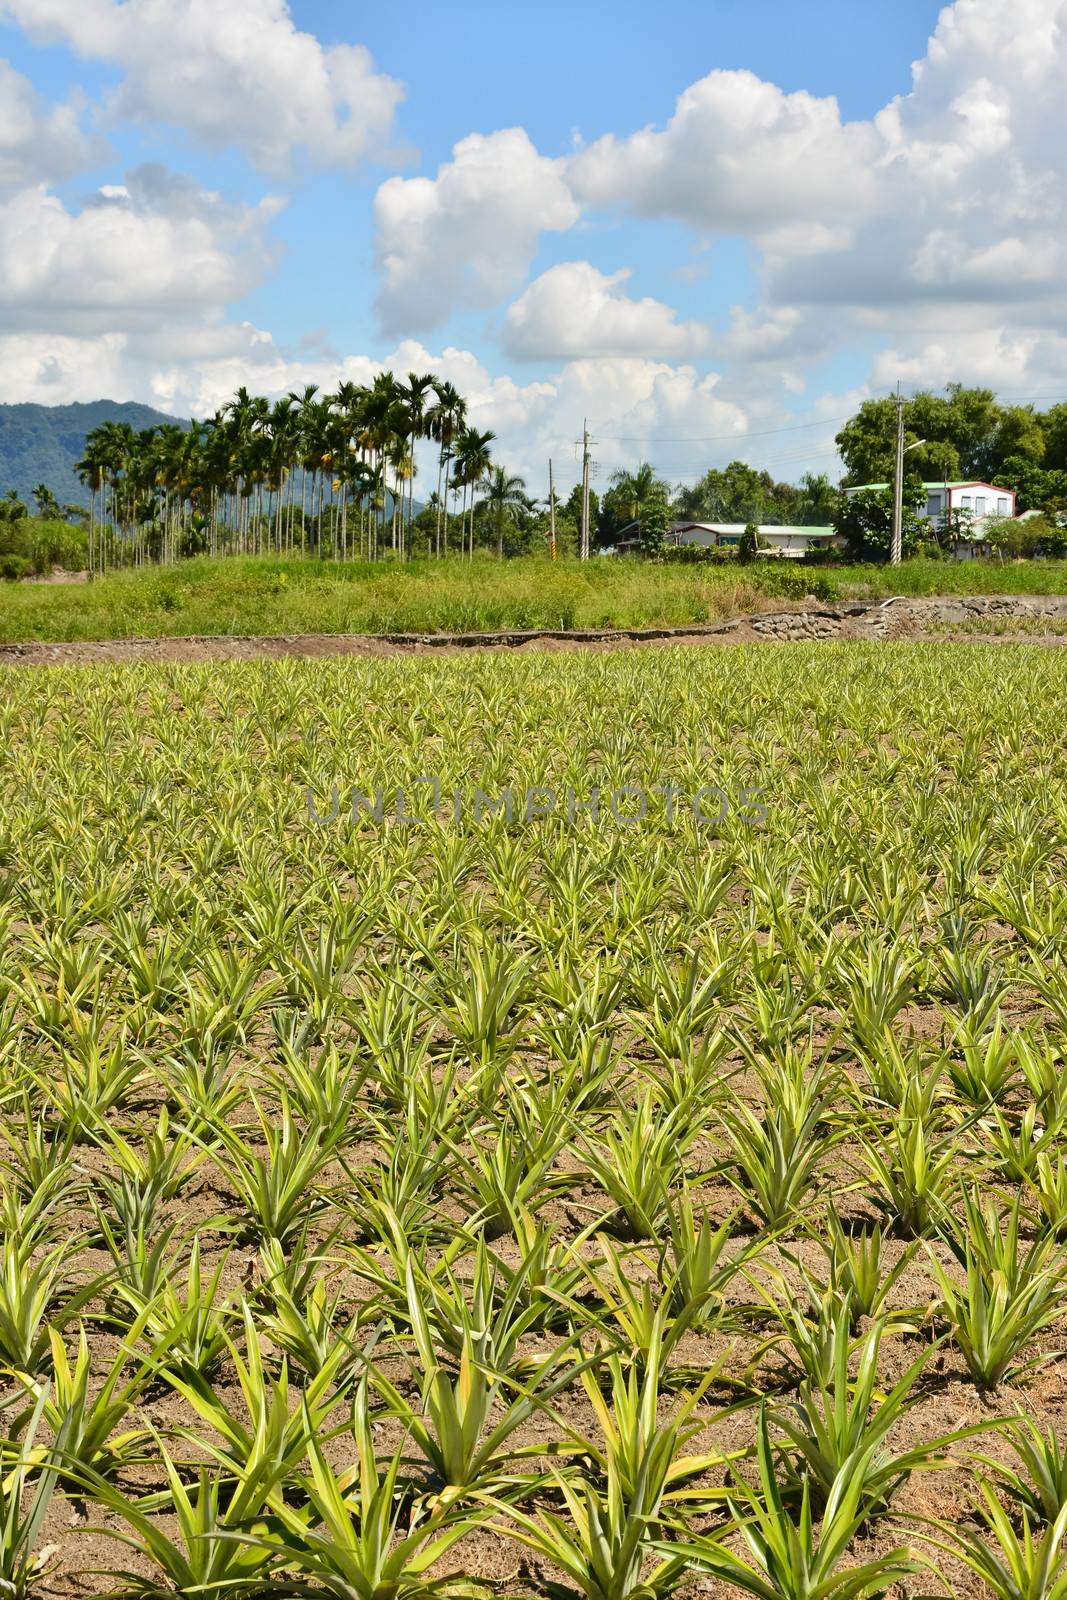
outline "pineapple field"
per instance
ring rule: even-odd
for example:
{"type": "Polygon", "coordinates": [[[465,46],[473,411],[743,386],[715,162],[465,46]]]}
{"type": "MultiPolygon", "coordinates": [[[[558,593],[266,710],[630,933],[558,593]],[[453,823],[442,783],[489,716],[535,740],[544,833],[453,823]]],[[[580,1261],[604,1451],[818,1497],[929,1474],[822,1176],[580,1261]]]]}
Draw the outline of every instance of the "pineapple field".
{"type": "Polygon", "coordinates": [[[698,1594],[812,1600],[939,1594],[1047,1600],[1067,1595],[1067,658],[1029,645],[800,644],[694,650],[7,669],[0,704],[0,1596],[312,1596],[372,1600],[479,1594],[641,1600],[698,1594]]]}

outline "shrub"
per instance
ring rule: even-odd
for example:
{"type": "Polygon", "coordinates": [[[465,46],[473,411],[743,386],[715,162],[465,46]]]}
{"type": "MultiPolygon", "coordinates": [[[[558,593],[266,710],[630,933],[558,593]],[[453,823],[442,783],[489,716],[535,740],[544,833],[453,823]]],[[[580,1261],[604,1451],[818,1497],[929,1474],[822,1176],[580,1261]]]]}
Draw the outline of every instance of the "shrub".
{"type": "Polygon", "coordinates": [[[825,601],[835,601],[839,596],[839,588],[833,577],[826,575],[815,575],[801,563],[782,559],[762,561],[758,563],[758,584],[765,593],[792,599],[803,599],[809,596],[825,601]]]}
{"type": "Polygon", "coordinates": [[[760,551],[758,526],[750,521],[745,527],[737,548],[737,557],[740,562],[747,564],[757,559],[760,551]]]}

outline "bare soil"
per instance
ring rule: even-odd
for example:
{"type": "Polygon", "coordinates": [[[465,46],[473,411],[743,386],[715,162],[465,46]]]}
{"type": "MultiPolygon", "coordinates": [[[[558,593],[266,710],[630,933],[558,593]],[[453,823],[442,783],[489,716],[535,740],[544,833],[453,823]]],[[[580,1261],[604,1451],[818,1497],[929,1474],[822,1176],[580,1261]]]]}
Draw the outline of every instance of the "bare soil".
{"type": "MultiPolygon", "coordinates": [[[[483,633],[400,634],[200,635],[61,642],[30,641],[0,644],[0,665],[38,666],[149,663],[187,663],[294,658],[425,656],[450,656],[474,651],[596,651],[686,645],[712,646],[790,642],[921,639],[954,644],[1027,644],[1045,646],[1067,645],[1067,635],[1055,632],[982,632],[938,619],[935,602],[909,601],[898,611],[890,610],[890,603],[823,606],[815,602],[787,609],[768,609],[712,623],[682,627],[645,627],[597,630],[505,630],[483,633]]],[[[1005,601],[1027,605],[1026,597],[1004,597],[1005,601]]]]}

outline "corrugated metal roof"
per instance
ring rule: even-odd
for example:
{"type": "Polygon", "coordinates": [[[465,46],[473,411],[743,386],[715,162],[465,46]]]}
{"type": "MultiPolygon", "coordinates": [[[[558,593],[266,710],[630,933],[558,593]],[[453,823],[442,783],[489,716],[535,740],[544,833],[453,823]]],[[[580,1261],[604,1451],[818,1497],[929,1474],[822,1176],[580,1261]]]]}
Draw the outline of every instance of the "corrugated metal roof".
{"type": "MultiPolygon", "coordinates": [[[[927,492],[945,489],[958,489],[971,487],[989,489],[1008,497],[1014,492],[1005,487],[991,484],[984,480],[924,480],[921,485],[927,492]]],[[[849,493],[872,490],[876,491],[888,489],[893,486],[888,482],[879,482],[848,486],[844,492],[849,493]]]]}
{"type": "MultiPolygon", "coordinates": [[[[812,526],[756,524],[759,534],[764,535],[819,537],[832,537],[835,531],[831,526],[812,526]]],[[[737,534],[743,533],[748,524],[700,521],[688,519],[671,523],[671,532],[681,532],[687,529],[701,529],[718,533],[737,534]]]]}

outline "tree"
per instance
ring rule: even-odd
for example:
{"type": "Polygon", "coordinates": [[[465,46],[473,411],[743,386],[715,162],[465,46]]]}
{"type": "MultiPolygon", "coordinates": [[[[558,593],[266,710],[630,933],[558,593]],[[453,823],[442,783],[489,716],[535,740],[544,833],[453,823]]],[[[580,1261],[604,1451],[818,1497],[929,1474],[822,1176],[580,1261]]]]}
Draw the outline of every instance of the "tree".
{"type": "MultiPolygon", "coordinates": [[[[634,471],[619,469],[612,474],[611,485],[602,502],[597,525],[599,542],[610,542],[621,529],[634,523],[638,524],[638,535],[644,541],[644,521],[654,508],[662,508],[662,517],[658,513],[655,520],[663,522],[663,532],[665,537],[669,496],[669,486],[658,478],[652,466],[642,461],[634,471]]],[[[592,507],[589,524],[593,525],[592,507]]]]}
{"type": "MultiPolygon", "coordinates": [[[[428,397],[434,390],[435,379],[433,374],[417,374],[409,371],[407,384],[400,387],[400,395],[406,411],[405,422],[406,433],[411,445],[410,453],[413,459],[415,439],[426,437],[428,408],[428,397]]],[[[409,474],[408,487],[408,505],[407,524],[409,528],[413,518],[414,471],[409,474]]]]}
{"type": "Polygon", "coordinates": [[[498,557],[503,560],[505,524],[510,521],[513,525],[521,513],[532,511],[532,506],[525,491],[525,479],[509,474],[502,466],[495,466],[484,481],[485,496],[481,504],[490,514],[495,532],[498,557]]]}
{"type": "Polygon", "coordinates": [[[828,475],[805,473],[800,480],[800,504],[797,517],[798,525],[823,527],[831,525],[840,500],[840,490],[833,485],[828,475]]]}
{"type": "MultiPolygon", "coordinates": [[[[895,398],[886,397],[863,402],[858,412],[836,435],[836,443],[846,467],[846,481],[851,485],[890,482],[894,473],[897,417],[895,398]]],[[[950,437],[951,421],[948,403],[941,397],[920,393],[907,402],[905,408],[905,443],[913,445],[922,438],[926,443],[908,452],[911,465],[920,477],[945,481],[957,478],[962,470],[958,447],[950,437]]]]}
{"type": "Polygon", "coordinates": [[[803,492],[792,485],[776,482],[767,471],[754,468],[739,460],[733,460],[724,469],[710,468],[695,485],[679,490],[675,507],[679,516],[698,521],[746,522],[750,520],[790,524],[799,519],[804,498],[803,492]]]}
{"type": "MultiPolygon", "coordinates": [[[[863,490],[850,497],[844,497],[834,520],[835,533],[846,541],[848,552],[853,560],[880,562],[888,560],[891,551],[893,508],[893,491],[888,488],[863,490]]],[[[902,554],[914,555],[926,541],[936,538],[927,519],[920,515],[917,509],[925,497],[921,482],[911,479],[905,481],[902,514],[902,554]]]]}
{"type": "MultiPolygon", "coordinates": [[[[993,390],[949,383],[943,396],[920,390],[904,403],[906,443],[925,442],[909,453],[911,466],[921,477],[935,482],[968,479],[991,481],[1009,457],[1018,456],[1040,467],[1047,453],[1047,420],[1028,406],[1004,406],[998,402],[993,390]]],[[[895,456],[896,402],[892,396],[863,402],[857,414],[838,432],[836,441],[847,470],[847,481],[853,485],[887,481],[892,477],[895,456]]]]}
{"type": "MultiPolygon", "coordinates": [[[[562,524],[572,525],[578,533],[574,547],[575,553],[580,545],[580,537],[582,513],[582,490],[580,483],[575,485],[566,501],[557,506],[557,535],[562,524]]],[[[589,528],[595,531],[598,542],[602,544],[611,542],[604,534],[599,496],[590,488],[589,493],[589,528]]],[[[558,548],[564,547],[557,537],[558,548]]]]}
{"type": "Polygon", "coordinates": [[[1067,528],[1063,527],[1052,517],[1044,514],[1024,521],[1012,520],[1005,523],[1001,548],[1009,556],[1062,558],[1067,552],[1067,528]]]}
{"type": "Polygon", "coordinates": [[[1045,437],[1045,451],[1042,464],[1046,470],[1067,472],[1067,401],[1053,407],[1042,417],[1045,437]]]}
{"type": "Polygon", "coordinates": [[[738,545],[738,561],[748,565],[758,557],[760,547],[759,542],[759,528],[755,522],[750,521],[746,524],[738,545]]]}
{"type": "Polygon", "coordinates": [[[640,536],[643,553],[647,555],[654,555],[662,549],[666,538],[670,520],[670,514],[666,496],[651,499],[645,506],[641,514],[640,527],[640,536]]]}
{"type": "Polygon", "coordinates": [[[21,501],[16,490],[11,488],[0,501],[0,521],[10,525],[24,520],[28,514],[26,505],[21,501]]]}
{"type": "Polygon", "coordinates": [[[1011,406],[999,408],[993,432],[984,449],[975,461],[975,476],[991,481],[995,473],[1002,471],[1005,461],[1012,457],[1042,465],[1046,451],[1046,435],[1043,420],[1035,412],[1033,406],[1011,406]]]}
{"type": "Polygon", "coordinates": [[[56,497],[50,488],[44,483],[39,483],[32,492],[38,515],[41,520],[62,520],[62,510],[56,497]]]}
{"type": "Polygon", "coordinates": [[[1067,508],[1067,470],[1047,469],[1035,466],[1030,460],[1020,456],[1012,456],[1005,461],[1001,471],[992,480],[995,484],[1013,489],[1017,497],[1016,505],[1018,513],[1033,508],[1055,512],[1067,508]]]}
{"type": "Polygon", "coordinates": [[[941,527],[941,539],[948,546],[973,540],[974,534],[975,514],[972,507],[958,506],[947,508],[942,516],[941,527]]]}
{"type": "Polygon", "coordinates": [[[657,478],[653,467],[647,462],[641,462],[634,471],[619,469],[612,473],[611,481],[617,505],[629,521],[640,521],[644,510],[656,500],[666,500],[668,495],[667,485],[657,478]]]}
{"type": "Polygon", "coordinates": [[[451,383],[434,381],[435,402],[427,409],[426,418],[429,436],[439,444],[437,491],[440,511],[436,533],[435,554],[447,554],[448,540],[447,504],[450,485],[449,481],[454,443],[466,420],[466,402],[451,383]]]}
{"type": "Polygon", "coordinates": [[[456,442],[454,486],[463,489],[463,509],[461,523],[461,547],[467,511],[467,490],[471,489],[470,502],[470,527],[468,556],[473,559],[474,531],[474,487],[485,479],[491,466],[490,446],[497,436],[490,430],[483,432],[472,428],[464,430],[456,442]]]}

